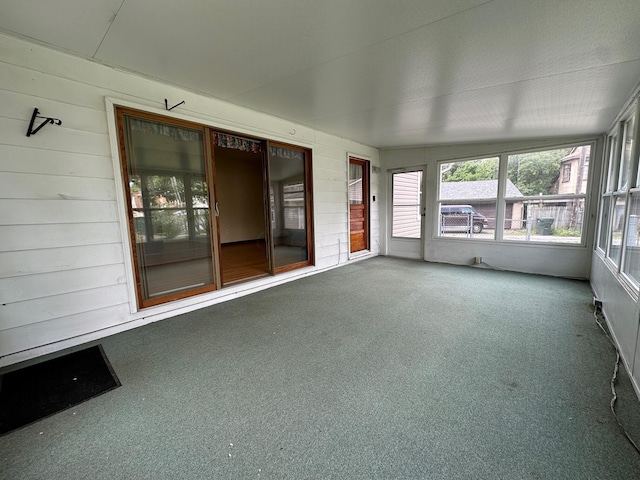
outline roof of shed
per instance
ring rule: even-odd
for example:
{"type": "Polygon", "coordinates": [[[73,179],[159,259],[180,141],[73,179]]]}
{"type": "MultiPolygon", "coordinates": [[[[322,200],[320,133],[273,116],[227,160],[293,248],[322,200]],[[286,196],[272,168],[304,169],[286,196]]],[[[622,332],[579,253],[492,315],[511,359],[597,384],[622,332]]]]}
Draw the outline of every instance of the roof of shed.
{"type": "MultiPolygon", "coordinates": [[[[442,182],[440,186],[440,198],[443,200],[468,199],[483,199],[497,197],[498,180],[482,180],[480,181],[452,182],[442,182]]],[[[507,198],[514,197],[522,197],[523,195],[515,185],[507,178],[506,195],[507,198]]]]}

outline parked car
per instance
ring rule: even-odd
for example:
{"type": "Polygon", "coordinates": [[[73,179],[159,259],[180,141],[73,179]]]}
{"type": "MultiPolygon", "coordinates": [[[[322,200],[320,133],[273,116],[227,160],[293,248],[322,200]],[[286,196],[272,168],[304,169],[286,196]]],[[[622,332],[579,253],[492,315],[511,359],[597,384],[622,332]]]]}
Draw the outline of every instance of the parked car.
{"type": "Polygon", "coordinates": [[[440,226],[441,232],[465,232],[470,233],[470,229],[474,233],[481,233],[483,229],[488,227],[488,222],[486,217],[478,212],[469,205],[441,205],[440,210],[440,226]]]}

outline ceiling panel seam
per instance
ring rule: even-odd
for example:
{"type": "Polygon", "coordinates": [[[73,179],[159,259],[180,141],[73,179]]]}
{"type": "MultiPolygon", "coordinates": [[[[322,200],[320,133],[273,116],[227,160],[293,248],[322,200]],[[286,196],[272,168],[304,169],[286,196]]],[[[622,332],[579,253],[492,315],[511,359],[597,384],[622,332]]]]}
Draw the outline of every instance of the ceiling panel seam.
{"type": "Polygon", "coordinates": [[[107,28],[102,38],[93,55],[92,54],[92,58],[95,58],[98,53],[112,26],[115,20],[123,6],[126,0],[122,0],[121,4],[117,10],[112,16],[109,21],[108,27],[107,28]]]}

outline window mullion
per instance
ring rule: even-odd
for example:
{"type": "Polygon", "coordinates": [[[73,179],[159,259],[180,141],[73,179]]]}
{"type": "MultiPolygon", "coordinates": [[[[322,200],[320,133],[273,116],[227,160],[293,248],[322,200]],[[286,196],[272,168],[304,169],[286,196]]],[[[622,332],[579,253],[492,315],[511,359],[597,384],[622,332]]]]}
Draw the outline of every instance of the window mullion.
{"type": "Polygon", "coordinates": [[[499,171],[498,169],[499,177],[496,204],[496,218],[495,239],[500,242],[503,238],[504,227],[505,223],[506,207],[505,194],[506,196],[506,186],[508,174],[508,155],[502,153],[499,157],[499,171]]]}

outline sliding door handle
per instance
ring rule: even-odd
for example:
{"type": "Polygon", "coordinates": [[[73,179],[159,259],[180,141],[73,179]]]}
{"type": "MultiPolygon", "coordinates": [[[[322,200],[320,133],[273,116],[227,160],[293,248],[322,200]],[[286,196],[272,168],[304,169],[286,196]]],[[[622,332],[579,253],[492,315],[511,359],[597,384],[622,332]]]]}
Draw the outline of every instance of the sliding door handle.
{"type": "Polygon", "coordinates": [[[218,202],[216,200],[214,208],[215,209],[215,213],[216,217],[219,217],[220,215],[218,202]]]}

